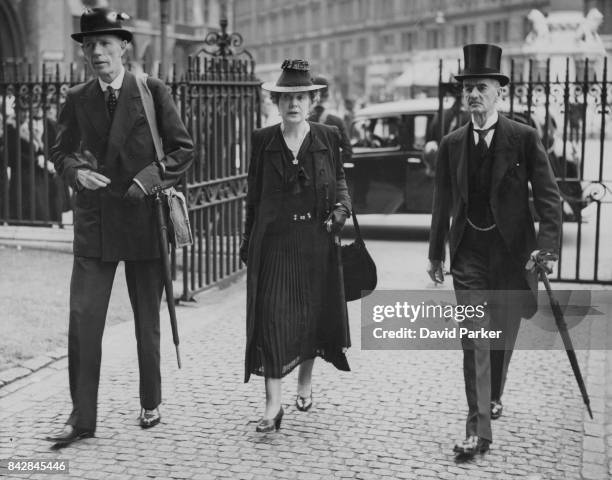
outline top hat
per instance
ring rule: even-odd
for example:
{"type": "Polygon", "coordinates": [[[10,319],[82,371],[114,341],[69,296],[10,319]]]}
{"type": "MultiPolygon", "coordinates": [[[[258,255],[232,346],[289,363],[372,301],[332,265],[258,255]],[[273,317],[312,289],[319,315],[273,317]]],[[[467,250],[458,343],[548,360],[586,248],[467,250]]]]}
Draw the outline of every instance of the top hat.
{"type": "Polygon", "coordinates": [[[326,85],[315,84],[312,79],[310,74],[308,61],[296,59],[294,60],[286,60],[281,64],[282,73],[276,82],[266,82],[262,84],[262,88],[269,91],[282,93],[285,92],[299,92],[316,90],[326,88],[326,85]]]}
{"type": "Polygon", "coordinates": [[[463,46],[465,64],[465,69],[459,74],[454,77],[459,81],[469,78],[491,78],[496,79],[500,82],[501,86],[505,86],[510,82],[507,76],[500,73],[501,54],[502,50],[499,46],[488,44],[471,44],[463,46]]]}
{"type": "Polygon", "coordinates": [[[88,35],[94,35],[113,34],[124,40],[130,42],[132,39],[132,33],[122,27],[121,21],[129,19],[128,14],[117,12],[107,8],[93,8],[85,11],[82,15],[80,21],[80,26],[81,32],[71,34],[71,37],[78,42],[82,43],[84,37],[88,35]]]}

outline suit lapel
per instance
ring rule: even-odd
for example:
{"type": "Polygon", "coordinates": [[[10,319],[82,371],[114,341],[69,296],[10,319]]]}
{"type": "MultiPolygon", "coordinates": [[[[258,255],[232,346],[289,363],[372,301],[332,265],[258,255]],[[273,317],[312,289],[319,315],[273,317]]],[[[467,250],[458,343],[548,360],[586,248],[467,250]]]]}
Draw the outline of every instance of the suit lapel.
{"type": "Polygon", "coordinates": [[[470,132],[469,123],[468,123],[458,129],[458,133],[453,144],[452,150],[459,153],[457,168],[457,178],[459,190],[463,199],[466,204],[468,203],[468,143],[466,142],[470,141],[470,132]]]}
{"type": "Polygon", "coordinates": [[[104,94],[96,78],[90,82],[90,83],[84,90],[82,96],[83,102],[78,103],[83,106],[84,111],[83,115],[100,137],[107,137],[110,126],[110,119],[104,98],[104,94]]]}
{"type": "Polygon", "coordinates": [[[130,132],[141,105],[141,100],[135,78],[131,73],[126,72],[120,91],[114,116],[109,135],[108,146],[105,160],[107,166],[116,161],[120,149],[126,141],[127,137],[130,132]]]}
{"type": "Polygon", "coordinates": [[[516,145],[516,135],[511,123],[504,115],[500,114],[497,127],[495,132],[493,156],[493,161],[491,177],[491,198],[497,192],[500,183],[509,168],[513,166],[514,157],[513,153],[512,145],[516,145]]]}

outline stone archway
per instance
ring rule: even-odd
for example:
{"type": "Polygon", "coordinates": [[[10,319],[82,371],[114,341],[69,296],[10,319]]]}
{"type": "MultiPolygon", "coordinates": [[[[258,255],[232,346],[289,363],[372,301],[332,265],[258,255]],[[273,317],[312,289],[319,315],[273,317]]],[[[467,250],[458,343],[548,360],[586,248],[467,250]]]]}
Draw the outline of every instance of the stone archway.
{"type": "Polygon", "coordinates": [[[22,61],[24,54],[24,49],[25,41],[23,25],[17,13],[14,1],[2,1],[0,4],[0,62],[14,63],[18,63],[22,61]]]}

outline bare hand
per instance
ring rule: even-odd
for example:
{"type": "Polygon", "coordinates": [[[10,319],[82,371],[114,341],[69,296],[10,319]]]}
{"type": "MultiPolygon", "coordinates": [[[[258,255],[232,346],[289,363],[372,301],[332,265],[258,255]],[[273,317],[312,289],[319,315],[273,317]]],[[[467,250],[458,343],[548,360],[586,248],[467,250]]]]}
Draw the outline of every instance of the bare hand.
{"type": "Polygon", "coordinates": [[[107,177],[99,173],[92,170],[86,169],[77,169],[77,182],[84,188],[91,190],[96,190],[100,188],[104,188],[110,184],[111,180],[107,177]]]}
{"type": "Polygon", "coordinates": [[[436,284],[440,283],[441,285],[444,281],[443,261],[438,260],[430,260],[427,268],[427,272],[429,275],[432,281],[436,284]]]}

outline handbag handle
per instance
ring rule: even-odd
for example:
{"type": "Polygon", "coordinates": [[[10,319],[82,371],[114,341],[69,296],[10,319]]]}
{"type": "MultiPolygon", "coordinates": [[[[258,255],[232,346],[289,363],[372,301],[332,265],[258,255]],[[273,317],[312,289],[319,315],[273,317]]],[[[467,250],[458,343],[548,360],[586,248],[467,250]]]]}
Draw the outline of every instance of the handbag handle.
{"type": "Polygon", "coordinates": [[[362,242],[362,237],[360,229],[355,210],[353,209],[352,208],[351,213],[353,219],[353,223],[356,235],[356,239],[362,242]]]}

